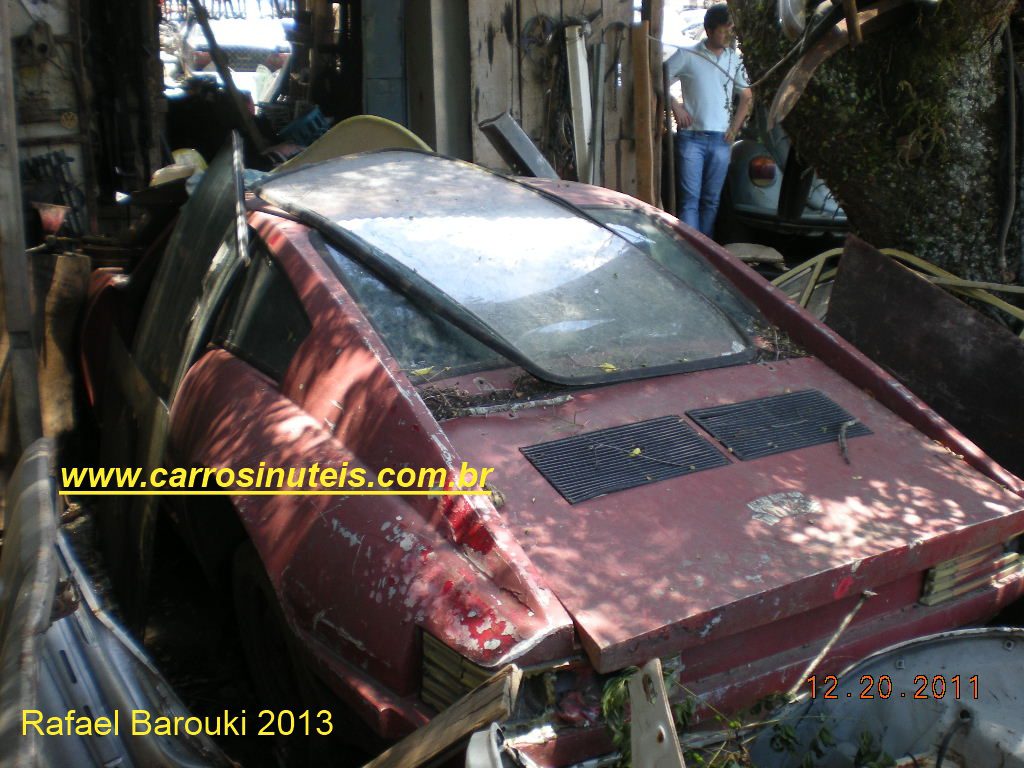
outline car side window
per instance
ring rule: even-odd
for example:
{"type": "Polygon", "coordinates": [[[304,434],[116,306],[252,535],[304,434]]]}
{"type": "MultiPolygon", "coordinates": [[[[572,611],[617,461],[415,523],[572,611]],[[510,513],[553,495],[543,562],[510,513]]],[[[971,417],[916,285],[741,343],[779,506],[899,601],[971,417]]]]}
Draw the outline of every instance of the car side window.
{"type": "Polygon", "coordinates": [[[280,383],[297,349],[310,332],[311,325],[300,300],[287,276],[275,262],[264,245],[256,240],[251,250],[252,260],[243,279],[236,286],[222,312],[214,336],[215,342],[280,383]]]}
{"type": "Polygon", "coordinates": [[[142,371],[160,398],[169,398],[197,306],[204,292],[204,282],[217,254],[237,247],[232,236],[235,205],[231,152],[221,152],[214,160],[195,193],[185,205],[162,257],[139,322],[133,346],[133,353],[142,371]]]}

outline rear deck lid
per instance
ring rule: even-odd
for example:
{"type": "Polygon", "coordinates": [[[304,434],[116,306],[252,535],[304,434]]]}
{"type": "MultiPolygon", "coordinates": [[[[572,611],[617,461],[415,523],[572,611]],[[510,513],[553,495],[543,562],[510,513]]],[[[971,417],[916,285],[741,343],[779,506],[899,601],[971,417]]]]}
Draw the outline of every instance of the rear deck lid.
{"type": "MultiPolygon", "coordinates": [[[[620,384],[575,394],[572,403],[486,418],[467,417],[443,423],[463,459],[494,468],[493,484],[505,499],[500,511],[531,559],[573,617],[590,658],[600,671],[611,671],[794,616],[793,633],[801,634],[800,614],[856,596],[863,591],[920,573],[923,588],[926,570],[955,556],[1010,539],[1024,529],[1023,502],[926,437],[816,360],[807,358],[620,384]],[[611,452],[648,465],[650,477],[625,489],[571,502],[520,450],[576,437],[557,472],[588,471],[592,483],[620,470],[607,462],[611,452]],[[796,396],[806,398],[813,391],[811,415],[824,413],[827,423],[805,430],[804,415],[795,414],[804,437],[777,450],[754,450],[793,432],[777,430],[796,396]],[[657,444],[635,427],[663,423],[668,416],[686,428],[676,442],[657,444]],[[700,462],[670,454],[696,437],[701,456],[723,460],[700,462]],[[657,474],[664,461],[686,464],[684,472],[657,474]],[[742,427],[776,427],[754,437],[742,427]],[[838,427],[852,420],[841,442],[838,427]],[[735,420],[744,408],[748,422],[735,420]]],[[[916,604],[916,591],[905,603],[916,604]]]]}

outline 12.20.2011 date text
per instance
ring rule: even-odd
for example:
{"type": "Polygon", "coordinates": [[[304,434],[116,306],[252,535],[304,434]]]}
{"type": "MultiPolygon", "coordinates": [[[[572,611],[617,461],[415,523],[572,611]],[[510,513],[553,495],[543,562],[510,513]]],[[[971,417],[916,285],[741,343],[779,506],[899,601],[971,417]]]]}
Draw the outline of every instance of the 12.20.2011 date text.
{"type": "Polygon", "coordinates": [[[880,699],[887,700],[892,698],[913,699],[942,699],[947,697],[957,700],[979,698],[979,675],[974,675],[964,679],[959,675],[948,676],[942,675],[916,675],[913,679],[913,685],[905,691],[898,688],[889,675],[862,675],[859,680],[859,693],[852,690],[837,692],[841,681],[837,675],[812,675],[804,681],[809,687],[809,694],[812,699],[838,700],[843,699],[880,699]]]}

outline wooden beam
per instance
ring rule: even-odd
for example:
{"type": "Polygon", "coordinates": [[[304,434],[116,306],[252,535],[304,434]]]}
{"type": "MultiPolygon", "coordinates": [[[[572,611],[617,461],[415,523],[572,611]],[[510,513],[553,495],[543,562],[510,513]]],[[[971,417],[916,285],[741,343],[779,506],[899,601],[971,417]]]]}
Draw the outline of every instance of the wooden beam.
{"type": "Polygon", "coordinates": [[[607,56],[607,45],[601,41],[594,45],[593,90],[593,133],[590,145],[590,176],[589,183],[596,185],[603,185],[603,154],[605,138],[605,107],[603,79],[607,56]]]}
{"type": "Polygon", "coordinates": [[[631,42],[634,77],[634,119],[636,144],[637,182],[636,196],[644,202],[655,204],[653,168],[653,140],[651,74],[649,63],[649,21],[643,21],[631,28],[631,42]]]}
{"type": "Polygon", "coordinates": [[[12,30],[9,15],[9,3],[0,2],[0,122],[0,272],[2,276],[6,326],[9,342],[8,352],[13,383],[15,416],[20,446],[24,449],[42,434],[36,355],[32,334],[32,318],[23,226],[18,142],[17,138],[13,72],[12,30]]]}
{"type": "Polygon", "coordinates": [[[592,137],[592,107],[590,83],[585,40],[582,26],[568,26],[565,30],[566,57],[573,129],[574,154],[578,181],[590,183],[590,154],[589,147],[592,137]]]}
{"type": "Polygon", "coordinates": [[[474,732],[494,722],[506,719],[514,709],[522,674],[516,665],[508,665],[495,675],[442,712],[429,723],[404,739],[367,764],[363,768],[414,768],[436,757],[474,732]]]}
{"type": "Polygon", "coordinates": [[[46,295],[36,295],[36,304],[43,312],[44,324],[38,375],[43,432],[47,436],[64,440],[75,431],[75,385],[77,333],[77,319],[86,301],[91,272],[91,261],[84,253],[36,253],[33,259],[34,284],[40,286],[39,272],[48,275],[46,295]]]}
{"type": "Polygon", "coordinates": [[[488,139],[478,128],[480,122],[493,118],[506,111],[518,120],[520,110],[519,37],[518,3],[510,3],[501,5],[484,0],[468,0],[470,61],[470,95],[473,162],[492,168],[507,169],[506,165],[488,139]]]}
{"type": "Polygon", "coordinates": [[[859,23],[858,14],[858,9],[856,0],[842,0],[847,27],[850,34],[850,45],[851,49],[862,43],[863,38],[859,23]]]}
{"type": "Polygon", "coordinates": [[[632,764],[635,768],[686,768],[665,687],[660,660],[656,656],[628,679],[631,719],[631,742],[632,764]]]}
{"type": "Polygon", "coordinates": [[[649,63],[652,79],[653,107],[653,122],[652,165],[653,173],[652,182],[654,203],[665,209],[662,192],[663,186],[662,176],[663,168],[663,137],[667,129],[667,122],[665,118],[669,105],[663,95],[667,90],[664,80],[663,51],[661,40],[664,18],[664,0],[650,0],[650,14],[649,63]]]}

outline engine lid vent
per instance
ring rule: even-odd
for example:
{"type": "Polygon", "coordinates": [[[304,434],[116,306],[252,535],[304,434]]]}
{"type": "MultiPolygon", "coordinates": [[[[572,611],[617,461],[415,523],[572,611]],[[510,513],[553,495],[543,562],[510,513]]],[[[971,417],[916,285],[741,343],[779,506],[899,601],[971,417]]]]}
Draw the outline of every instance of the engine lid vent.
{"type": "Polygon", "coordinates": [[[737,403],[688,411],[688,415],[743,461],[838,440],[842,432],[846,438],[868,435],[872,432],[824,394],[814,389],[737,403]]]}
{"type": "Polygon", "coordinates": [[[729,459],[677,416],[667,416],[636,423],[600,430],[519,449],[557,491],[572,505],[597,496],[728,464],[729,459]]]}

